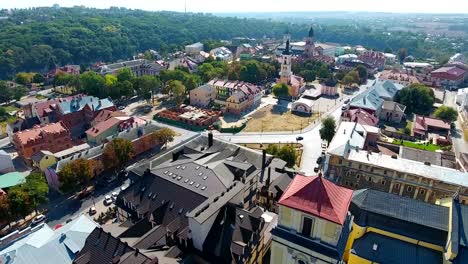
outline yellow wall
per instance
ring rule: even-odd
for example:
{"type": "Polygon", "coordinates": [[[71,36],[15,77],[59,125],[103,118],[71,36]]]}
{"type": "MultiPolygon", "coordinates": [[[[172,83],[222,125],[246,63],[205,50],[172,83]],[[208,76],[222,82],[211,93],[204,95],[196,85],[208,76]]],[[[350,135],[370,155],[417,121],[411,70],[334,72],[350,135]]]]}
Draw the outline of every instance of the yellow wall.
{"type": "Polygon", "coordinates": [[[352,253],[349,257],[349,260],[346,262],[349,264],[371,264],[372,262],[363,258],[360,257],[353,254],[352,253]]]}
{"type": "Polygon", "coordinates": [[[287,254],[287,250],[286,250],[285,246],[282,245],[277,243],[274,241],[272,241],[271,248],[271,256],[270,263],[273,264],[283,264],[286,259],[285,253],[286,254],[287,254]]]}
{"type": "Polygon", "coordinates": [[[57,163],[57,161],[55,157],[50,155],[45,155],[40,161],[39,163],[39,167],[41,171],[44,171],[49,167],[57,163]]]}

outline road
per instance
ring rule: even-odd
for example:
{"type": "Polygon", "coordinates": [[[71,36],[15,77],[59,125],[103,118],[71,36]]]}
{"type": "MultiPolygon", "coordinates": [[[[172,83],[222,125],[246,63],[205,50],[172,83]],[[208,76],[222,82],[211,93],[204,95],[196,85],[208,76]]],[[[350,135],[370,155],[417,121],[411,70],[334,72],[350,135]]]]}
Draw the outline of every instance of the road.
{"type": "MultiPolygon", "coordinates": [[[[451,136],[453,143],[453,150],[456,154],[457,157],[459,157],[460,153],[468,153],[468,142],[464,140],[464,135],[463,130],[459,121],[455,122],[456,127],[451,132],[451,136]]],[[[458,109],[456,102],[457,91],[446,91],[446,95],[444,101],[444,105],[450,106],[456,108],[454,109],[458,109]]]]}
{"type": "MultiPolygon", "coordinates": [[[[253,132],[233,134],[223,134],[219,133],[214,136],[235,143],[296,143],[296,137],[300,134],[304,139],[300,142],[303,146],[303,152],[301,160],[300,170],[306,175],[313,175],[316,164],[316,160],[320,157],[322,151],[321,144],[322,141],[319,132],[321,125],[320,120],[316,120],[318,121],[302,130],[302,132],[293,133],[289,132],[253,132]]],[[[341,110],[342,104],[338,104],[329,110],[329,111],[322,114],[322,117],[331,116],[339,122],[342,111],[341,110]]],[[[367,90],[375,82],[371,80],[366,84],[361,86],[359,90],[354,94],[350,95],[342,94],[342,102],[351,97],[353,97],[367,90]]]]}

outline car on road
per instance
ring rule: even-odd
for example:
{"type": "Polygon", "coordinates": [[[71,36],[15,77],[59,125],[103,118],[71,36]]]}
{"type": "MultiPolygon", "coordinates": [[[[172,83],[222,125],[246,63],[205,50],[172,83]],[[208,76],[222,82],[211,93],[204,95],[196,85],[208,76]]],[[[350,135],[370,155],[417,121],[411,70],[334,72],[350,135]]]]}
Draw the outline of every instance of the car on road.
{"type": "Polygon", "coordinates": [[[106,181],[108,184],[114,182],[116,179],[117,181],[117,176],[113,175],[108,177],[107,176],[106,181]]]}
{"type": "Polygon", "coordinates": [[[35,217],[31,223],[31,226],[34,226],[46,220],[46,219],[45,215],[41,214],[39,214],[39,215],[35,217]]]}
{"type": "Polygon", "coordinates": [[[348,104],[349,103],[351,99],[349,98],[345,100],[344,103],[344,104],[348,104]]]}
{"type": "Polygon", "coordinates": [[[321,148],[323,149],[327,149],[327,143],[323,142],[321,144],[321,148]]]}
{"type": "Polygon", "coordinates": [[[88,213],[90,214],[88,215],[93,215],[97,213],[97,211],[95,207],[92,207],[90,208],[88,213]]]}
{"type": "Polygon", "coordinates": [[[118,109],[119,110],[124,110],[126,107],[122,105],[123,106],[119,106],[118,109]]]}
{"type": "Polygon", "coordinates": [[[349,106],[348,104],[344,104],[341,109],[343,111],[344,111],[348,110],[349,106]]]}
{"type": "Polygon", "coordinates": [[[321,164],[323,160],[322,156],[321,156],[317,159],[316,163],[320,165],[321,164]]]}
{"type": "Polygon", "coordinates": [[[303,136],[297,136],[296,139],[296,141],[300,141],[304,139],[303,136]]]}
{"type": "Polygon", "coordinates": [[[113,203],[113,199],[112,198],[110,195],[106,195],[104,201],[104,205],[108,206],[113,203]]]}
{"type": "Polygon", "coordinates": [[[111,197],[114,201],[118,198],[116,197],[120,194],[117,192],[112,192],[111,195],[111,197]]]}

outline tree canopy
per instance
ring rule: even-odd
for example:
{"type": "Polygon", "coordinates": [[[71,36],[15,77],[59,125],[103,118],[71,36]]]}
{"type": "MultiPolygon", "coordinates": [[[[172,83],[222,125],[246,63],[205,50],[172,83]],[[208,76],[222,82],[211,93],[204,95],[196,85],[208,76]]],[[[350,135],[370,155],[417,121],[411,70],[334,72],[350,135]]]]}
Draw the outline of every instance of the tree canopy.
{"type": "Polygon", "coordinates": [[[455,122],[457,120],[458,116],[458,112],[453,107],[445,106],[441,106],[435,111],[434,116],[445,121],[451,122],[455,122]]]}
{"type": "Polygon", "coordinates": [[[281,146],[283,147],[278,147],[278,145],[276,144],[269,144],[265,151],[269,154],[270,154],[287,162],[286,166],[290,167],[294,167],[297,158],[297,154],[293,145],[289,144],[281,146]]]}
{"type": "Polygon", "coordinates": [[[106,146],[104,150],[103,157],[103,162],[106,169],[115,168],[120,169],[127,164],[127,162],[131,159],[134,154],[134,149],[132,144],[130,140],[125,139],[121,138],[116,138],[109,142],[106,146]]]}
{"type": "Polygon", "coordinates": [[[165,127],[162,128],[152,133],[152,136],[155,141],[161,144],[165,145],[169,142],[171,142],[173,141],[175,136],[176,136],[176,132],[173,130],[169,128],[165,127]]]}
{"type": "Polygon", "coordinates": [[[410,86],[406,87],[401,90],[396,94],[395,101],[406,106],[406,113],[414,113],[422,115],[427,115],[431,112],[433,105],[435,101],[434,91],[432,89],[421,84],[411,84],[410,86]]]}
{"type": "Polygon", "coordinates": [[[325,118],[321,121],[322,126],[319,131],[321,139],[324,140],[325,140],[329,143],[333,138],[336,132],[336,123],[334,118],[330,116],[329,116],[325,118]]]}
{"type": "Polygon", "coordinates": [[[282,83],[278,83],[273,86],[272,89],[273,94],[277,97],[287,97],[291,95],[291,91],[289,86],[286,84],[282,83]]]}
{"type": "Polygon", "coordinates": [[[86,187],[94,176],[95,162],[94,160],[81,159],[77,159],[67,164],[58,172],[58,176],[60,183],[60,190],[65,193],[76,190],[83,187],[86,187]]]}

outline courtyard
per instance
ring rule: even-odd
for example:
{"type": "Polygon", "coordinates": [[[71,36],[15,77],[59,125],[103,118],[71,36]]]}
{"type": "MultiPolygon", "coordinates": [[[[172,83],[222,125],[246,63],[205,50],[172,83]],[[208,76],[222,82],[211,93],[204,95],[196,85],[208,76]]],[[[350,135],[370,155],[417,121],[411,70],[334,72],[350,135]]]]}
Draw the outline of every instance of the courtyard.
{"type": "Polygon", "coordinates": [[[319,114],[315,113],[311,116],[300,116],[293,114],[290,110],[285,107],[280,106],[276,105],[269,105],[260,109],[248,117],[251,119],[247,123],[246,127],[241,132],[259,132],[292,131],[300,131],[315,122],[319,114]]]}

